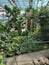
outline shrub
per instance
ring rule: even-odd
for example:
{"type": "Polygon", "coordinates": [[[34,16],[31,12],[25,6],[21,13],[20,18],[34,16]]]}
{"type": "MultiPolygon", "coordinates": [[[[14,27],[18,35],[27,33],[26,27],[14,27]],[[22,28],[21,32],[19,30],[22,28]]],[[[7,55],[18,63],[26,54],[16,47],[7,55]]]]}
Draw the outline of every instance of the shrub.
{"type": "Polygon", "coordinates": [[[48,41],[49,39],[49,8],[46,7],[42,7],[39,14],[40,23],[41,29],[41,39],[45,41],[45,40],[48,41]]]}
{"type": "Polygon", "coordinates": [[[4,58],[2,54],[0,52],[0,65],[5,65],[4,62],[5,59],[4,58]]]}

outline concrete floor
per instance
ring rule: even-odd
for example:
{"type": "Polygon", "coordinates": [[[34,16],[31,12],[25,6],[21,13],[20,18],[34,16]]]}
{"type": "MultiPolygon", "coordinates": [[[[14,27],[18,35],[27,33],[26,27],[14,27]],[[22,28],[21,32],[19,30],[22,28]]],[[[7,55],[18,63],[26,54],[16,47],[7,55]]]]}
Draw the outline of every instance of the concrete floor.
{"type": "Polygon", "coordinates": [[[33,59],[35,59],[36,57],[37,61],[40,57],[49,57],[49,49],[47,50],[46,50],[35,52],[24,54],[22,54],[18,56],[11,57],[7,59],[7,65],[24,65],[26,63],[31,63],[31,65],[32,65],[33,59]]]}

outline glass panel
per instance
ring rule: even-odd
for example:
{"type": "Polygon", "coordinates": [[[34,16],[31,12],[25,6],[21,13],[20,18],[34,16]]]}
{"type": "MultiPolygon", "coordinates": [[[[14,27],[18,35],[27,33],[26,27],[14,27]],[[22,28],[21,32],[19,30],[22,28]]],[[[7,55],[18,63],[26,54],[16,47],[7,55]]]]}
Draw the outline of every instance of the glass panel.
{"type": "MultiPolygon", "coordinates": [[[[29,0],[14,0],[15,4],[21,9],[23,10],[29,7],[29,0]]],[[[32,5],[33,8],[37,8],[37,6],[37,4],[39,8],[40,7],[42,6],[40,5],[45,6],[49,0],[33,0],[32,5]]]]}
{"type": "MultiPolygon", "coordinates": [[[[23,10],[29,7],[29,0],[14,0],[14,3],[22,10],[23,10]]],[[[32,5],[33,8],[37,8],[37,4],[39,8],[41,5],[45,6],[49,0],[33,0],[32,5]]],[[[7,5],[12,8],[12,3],[11,5],[10,0],[7,0],[3,1],[5,0],[0,0],[0,6],[4,7],[4,5],[7,5]]]]}
{"type": "Polygon", "coordinates": [[[27,9],[25,8],[29,7],[29,0],[14,0],[16,4],[19,8],[23,10],[23,9],[27,9]]]}
{"type": "Polygon", "coordinates": [[[0,6],[3,7],[6,5],[10,7],[12,7],[11,2],[10,4],[9,0],[0,0],[0,6]]]}

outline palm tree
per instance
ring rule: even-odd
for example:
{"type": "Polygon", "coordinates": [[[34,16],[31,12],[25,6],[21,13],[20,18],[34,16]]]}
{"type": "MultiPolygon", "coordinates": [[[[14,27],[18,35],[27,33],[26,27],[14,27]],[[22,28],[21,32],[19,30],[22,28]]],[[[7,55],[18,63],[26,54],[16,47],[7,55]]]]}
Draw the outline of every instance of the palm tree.
{"type": "Polygon", "coordinates": [[[26,31],[27,29],[30,30],[31,25],[30,27],[31,22],[31,18],[32,12],[32,4],[33,0],[29,0],[29,7],[26,11],[27,20],[26,21],[26,31]]]}
{"type": "MultiPolygon", "coordinates": [[[[26,25],[26,29],[30,30],[32,32],[34,27],[35,21],[36,20],[37,21],[36,15],[37,16],[38,15],[37,12],[38,14],[37,10],[36,10],[32,8],[32,4],[33,0],[29,0],[29,9],[27,9],[26,16],[27,16],[26,25]]],[[[40,0],[38,0],[38,1],[39,1],[40,0]]]]}

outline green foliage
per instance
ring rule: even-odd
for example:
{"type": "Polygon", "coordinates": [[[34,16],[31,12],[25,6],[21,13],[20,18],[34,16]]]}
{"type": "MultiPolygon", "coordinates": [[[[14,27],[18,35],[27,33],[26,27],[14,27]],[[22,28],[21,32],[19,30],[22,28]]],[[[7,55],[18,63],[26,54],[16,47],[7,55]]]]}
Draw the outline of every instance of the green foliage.
{"type": "Polygon", "coordinates": [[[0,24],[0,32],[5,31],[5,26],[1,21],[0,24]]]}
{"type": "Polygon", "coordinates": [[[8,16],[8,22],[6,24],[7,30],[11,31],[9,30],[14,29],[15,32],[17,30],[19,35],[21,35],[22,30],[21,32],[23,26],[23,22],[24,20],[22,16],[20,14],[20,10],[16,7],[14,5],[13,9],[11,9],[6,5],[5,4],[6,16],[7,18],[8,16]]]}
{"type": "Polygon", "coordinates": [[[48,42],[49,38],[49,9],[46,7],[42,7],[44,8],[41,8],[39,16],[41,29],[41,36],[42,40],[47,40],[48,42]]]}
{"type": "Polygon", "coordinates": [[[26,31],[22,32],[22,36],[27,36],[29,32],[27,29],[26,31]]]}
{"type": "Polygon", "coordinates": [[[30,10],[30,8],[26,8],[25,12],[26,11],[29,12],[30,10]]]}
{"type": "Polygon", "coordinates": [[[3,59],[4,59],[2,54],[0,52],[0,65],[5,65],[3,61],[3,59]]]}
{"type": "MultiPolygon", "coordinates": [[[[11,56],[23,53],[25,53],[33,51],[38,51],[44,49],[45,43],[44,45],[40,44],[38,44],[38,41],[34,38],[32,33],[30,32],[31,34],[26,35],[28,36],[17,36],[13,37],[9,34],[8,33],[4,34],[6,33],[3,34],[1,39],[0,42],[0,47],[1,45],[0,49],[3,49],[5,52],[6,56],[11,56]],[[4,37],[4,38],[3,39],[3,37],[4,37]]],[[[49,48],[48,46],[47,48],[49,48]]]]}
{"type": "Polygon", "coordinates": [[[18,34],[21,35],[24,22],[24,20],[22,16],[20,14],[17,19],[17,26],[18,34]]]}
{"type": "Polygon", "coordinates": [[[6,12],[10,17],[11,15],[14,16],[17,14],[19,14],[20,12],[20,10],[16,7],[14,5],[13,9],[9,8],[6,4],[5,7],[4,7],[6,11],[6,12]],[[15,13],[16,13],[16,14],[15,14],[15,13]]]}
{"type": "MultiPolygon", "coordinates": [[[[6,16],[7,18],[8,16],[8,21],[5,25],[7,26],[3,27],[5,26],[1,23],[0,24],[0,46],[1,52],[3,50],[4,51],[6,56],[12,56],[18,54],[30,52],[34,51],[38,51],[46,48],[43,46],[47,46],[46,50],[48,47],[49,49],[49,45],[41,44],[37,43],[41,40],[40,36],[43,37],[41,38],[45,40],[45,38],[48,38],[49,40],[49,37],[45,37],[47,36],[45,35],[49,36],[48,35],[49,32],[46,31],[49,31],[49,24],[48,26],[49,22],[49,9],[48,9],[44,7],[39,11],[34,9],[32,10],[31,11],[31,16],[28,16],[28,22],[30,23],[27,23],[31,26],[29,26],[30,30],[27,29],[26,31],[22,32],[22,30],[24,23],[24,18],[20,15],[20,11],[17,7],[13,7],[13,9],[11,9],[7,6],[5,4],[6,16]],[[34,30],[31,30],[32,29],[34,30]]],[[[30,12],[29,9],[28,11],[30,12]]]]}

